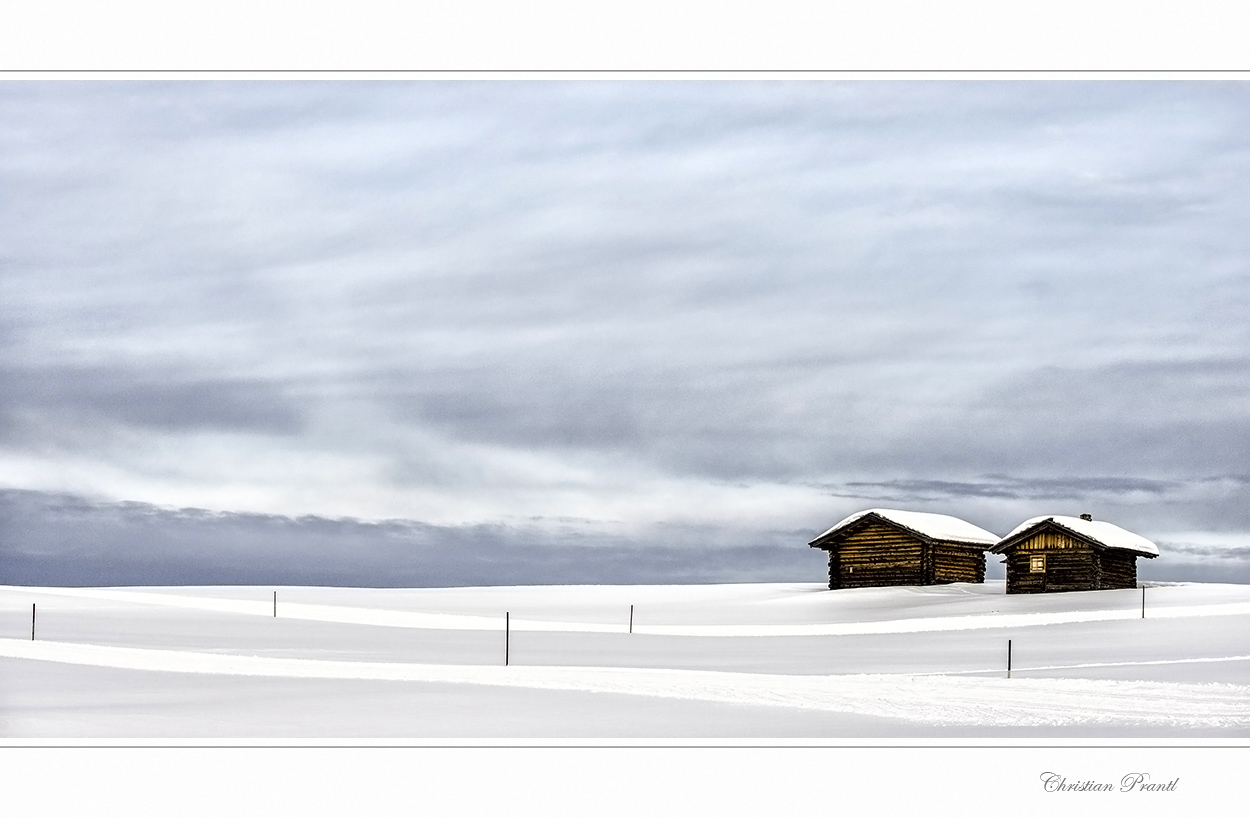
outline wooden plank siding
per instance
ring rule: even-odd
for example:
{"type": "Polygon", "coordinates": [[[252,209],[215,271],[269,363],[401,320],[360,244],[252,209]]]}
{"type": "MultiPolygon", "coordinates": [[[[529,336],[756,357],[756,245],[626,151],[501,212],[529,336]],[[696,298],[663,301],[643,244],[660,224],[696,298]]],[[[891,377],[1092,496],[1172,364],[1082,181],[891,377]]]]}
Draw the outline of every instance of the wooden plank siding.
{"type": "Polygon", "coordinates": [[[1125,588],[1136,588],[1136,556],[1130,553],[1109,549],[1097,549],[1087,543],[1056,530],[1042,530],[1006,550],[1007,593],[1038,593],[1125,588]],[[1044,571],[1032,571],[1031,561],[1034,556],[1042,556],[1045,560],[1044,571]]]}
{"type": "Polygon", "coordinates": [[[1100,589],[1112,589],[1133,588],[1137,587],[1136,555],[1130,552],[1107,550],[1096,554],[1100,564],[1100,589]]]}
{"type": "Polygon", "coordinates": [[[1080,547],[1048,550],[1017,548],[1009,552],[1007,560],[1007,593],[1040,593],[1082,590],[1091,590],[1095,587],[1093,549],[1086,544],[1080,547]],[[1033,572],[1030,566],[1031,558],[1039,554],[1045,555],[1045,571],[1033,572]]]}
{"type": "Polygon", "coordinates": [[[956,546],[942,543],[934,545],[935,582],[964,582],[983,583],[985,578],[986,560],[984,551],[980,549],[956,546]]]}
{"type": "Polygon", "coordinates": [[[853,530],[835,544],[829,546],[829,589],[864,587],[922,585],[955,582],[984,582],[985,557],[982,549],[929,542],[913,534],[876,520],[871,520],[853,530]]]}

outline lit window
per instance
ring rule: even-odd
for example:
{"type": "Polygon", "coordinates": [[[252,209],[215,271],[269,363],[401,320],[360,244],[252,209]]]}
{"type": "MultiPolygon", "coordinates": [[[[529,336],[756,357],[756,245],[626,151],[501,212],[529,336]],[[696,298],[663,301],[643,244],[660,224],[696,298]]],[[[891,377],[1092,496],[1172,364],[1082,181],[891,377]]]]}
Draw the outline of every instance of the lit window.
{"type": "Polygon", "coordinates": [[[1037,573],[1045,571],[1045,566],[1046,562],[1045,555],[1030,556],[1030,572],[1037,573]]]}

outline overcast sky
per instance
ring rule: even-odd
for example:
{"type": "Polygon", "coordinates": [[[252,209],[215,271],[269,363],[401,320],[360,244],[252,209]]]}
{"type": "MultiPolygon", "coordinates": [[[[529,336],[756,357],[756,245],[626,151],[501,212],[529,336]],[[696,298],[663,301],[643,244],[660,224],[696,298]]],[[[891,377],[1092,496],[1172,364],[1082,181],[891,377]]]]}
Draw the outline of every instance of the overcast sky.
{"type": "Polygon", "coordinates": [[[91,581],[83,565],[152,565],[145,548],[179,560],[182,581],[244,577],[234,569],[268,553],[271,580],[379,582],[345,569],[361,542],[403,534],[430,554],[502,549],[492,574],[465,570],[437,581],[822,579],[821,558],[805,542],[844,515],[874,505],[950,513],[1002,534],[1029,516],[1089,512],[1160,542],[1166,556],[1142,570],[1160,578],[1216,575],[1250,582],[1250,85],[1239,82],[210,82],[0,82],[0,548],[0,566],[35,581],[91,581]],[[103,525],[120,534],[95,539],[94,564],[63,544],[103,525]],[[214,546],[212,530],[256,540],[249,550],[214,546]],[[313,517],[339,534],[309,537],[313,517]],[[280,549],[256,532],[282,530],[280,549]]]}

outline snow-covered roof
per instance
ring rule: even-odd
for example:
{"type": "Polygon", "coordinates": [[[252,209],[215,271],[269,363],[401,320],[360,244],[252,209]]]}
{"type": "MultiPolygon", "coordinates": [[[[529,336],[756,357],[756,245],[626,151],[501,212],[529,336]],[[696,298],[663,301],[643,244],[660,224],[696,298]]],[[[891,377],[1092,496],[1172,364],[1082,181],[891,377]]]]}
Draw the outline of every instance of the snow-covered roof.
{"type": "Polygon", "coordinates": [[[876,508],[860,511],[845,518],[830,528],[812,541],[814,543],[841,529],[849,526],[868,515],[876,515],[932,540],[965,543],[980,545],[993,545],[1000,541],[997,535],[956,517],[941,514],[876,508]]]}
{"type": "Polygon", "coordinates": [[[1148,539],[1107,522],[1096,520],[1087,520],[1077,517],[1053,515],[1032,518],[1019,525],[1001,541],[1004,542],[1029,529],[1049,521],[1080,535],[1105,547],[1127,550],[1152,556],[1159,556],[1158,546],[1148,539]]]}

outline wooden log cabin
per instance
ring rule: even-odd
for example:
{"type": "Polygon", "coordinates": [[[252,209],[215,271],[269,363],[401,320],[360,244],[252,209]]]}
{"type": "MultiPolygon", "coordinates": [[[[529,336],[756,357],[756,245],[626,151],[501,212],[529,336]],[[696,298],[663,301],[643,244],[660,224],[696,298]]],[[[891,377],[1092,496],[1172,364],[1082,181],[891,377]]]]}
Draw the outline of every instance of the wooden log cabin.
{"type": "Polygon", "coordinates": [[[1138,557],[1155,558],[1159,553],[1157,546],[1145,538],[1107,522],[1095,521],[1087,514],[1080,517],[1054,516],[1032,518],[1021,524],[991,549],[992,553],[1005,555],[1007,594],[1036,593],[1134,588],[1137,584],[1136,561],[1138,557]]]}
{"type": "Polygon", "coordinates": [[[928,585],[956,582],[984,582],[985,552],[1000,540],[996,535],[960,519],[946,515],[885,509],[870,509],[849,516],[810,542],[809,546],[829,552],[829,589],[879,586],[928,585]]]}

